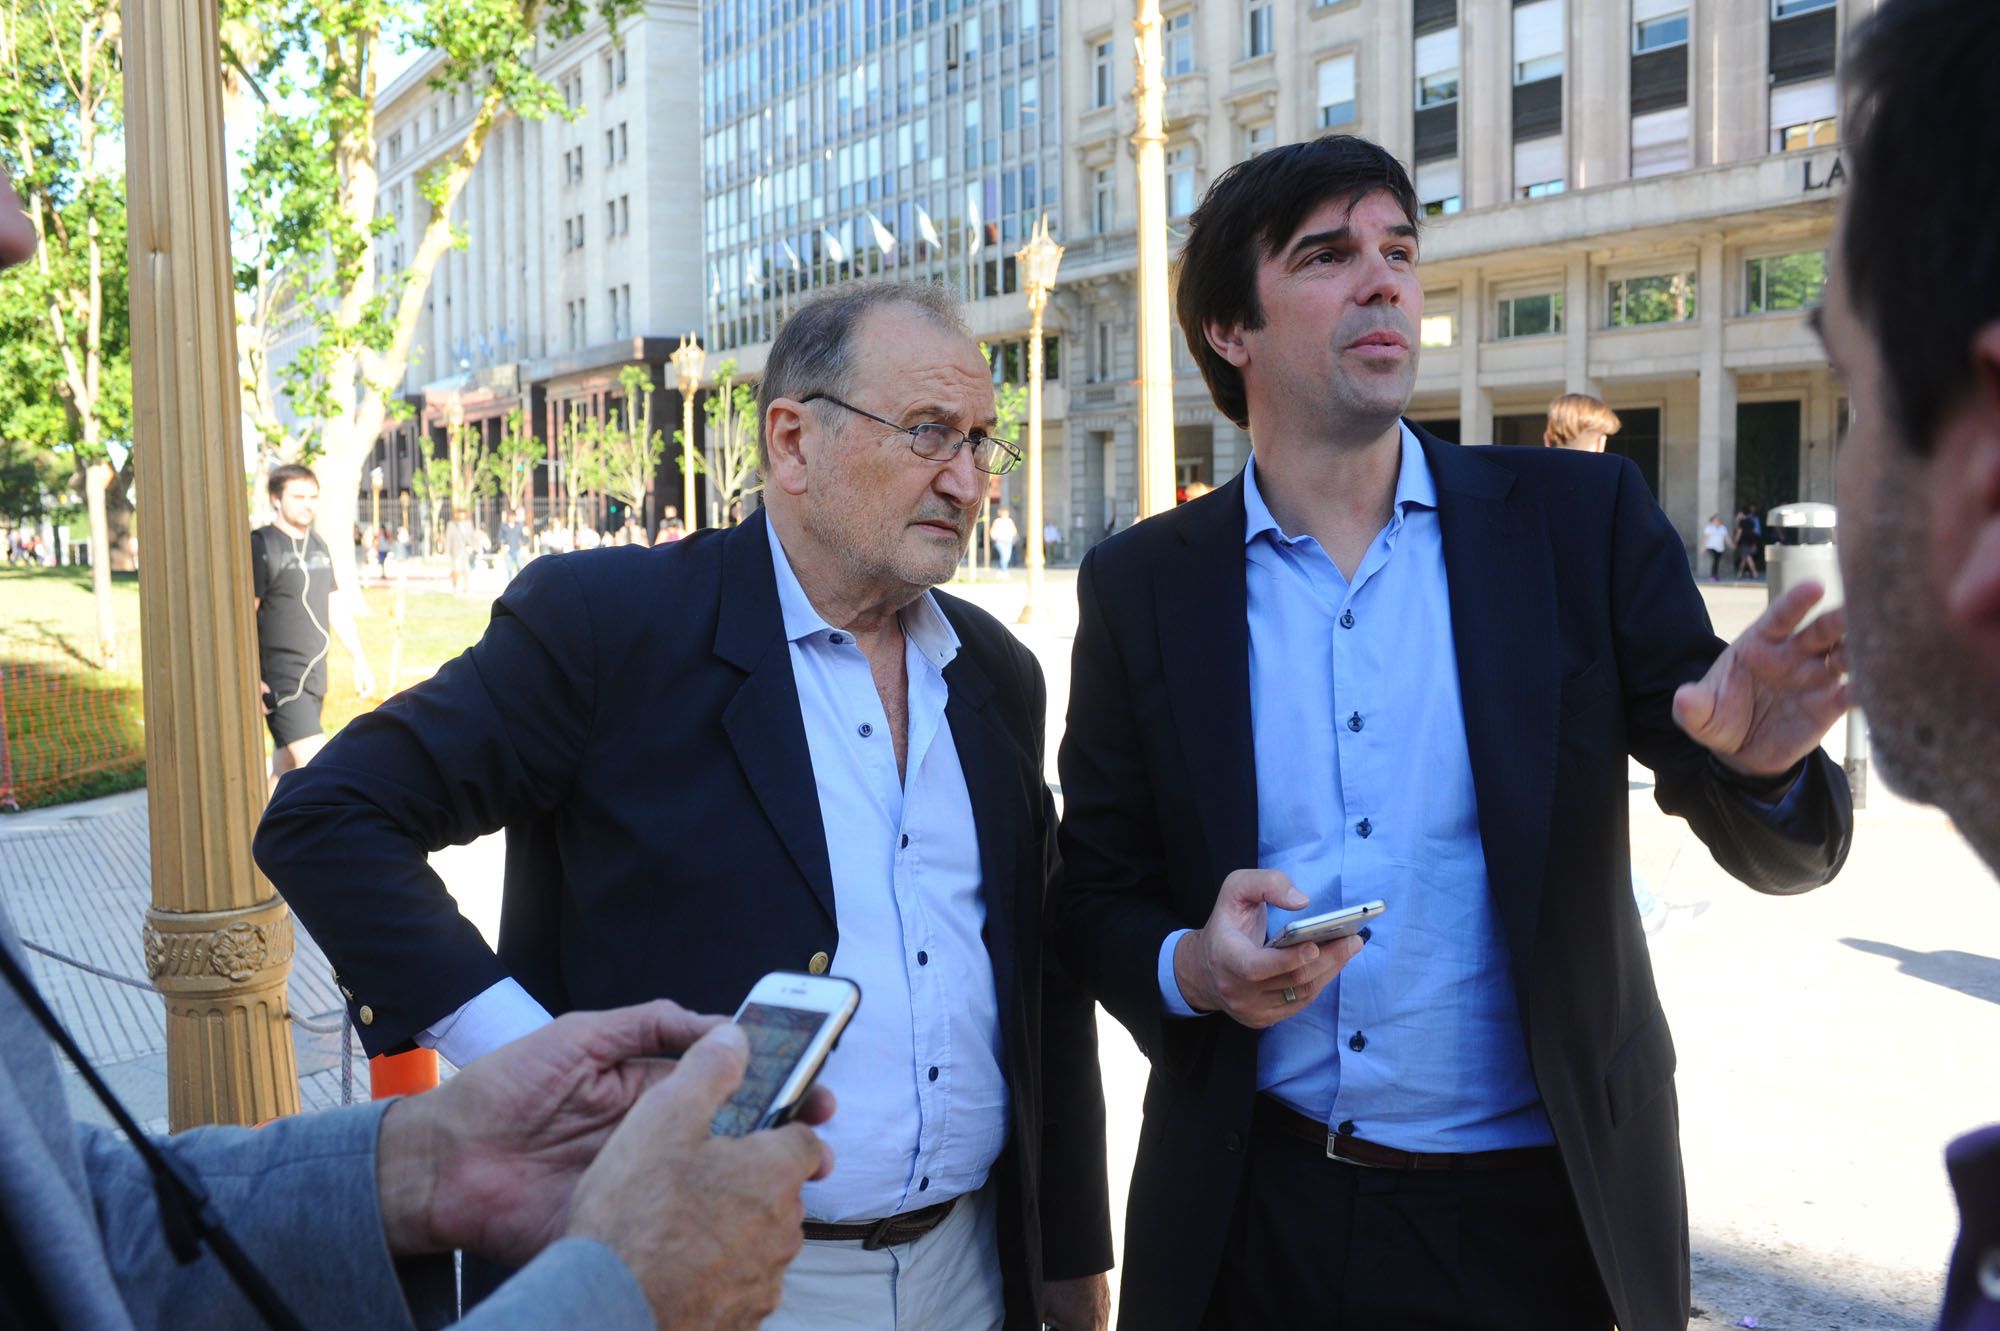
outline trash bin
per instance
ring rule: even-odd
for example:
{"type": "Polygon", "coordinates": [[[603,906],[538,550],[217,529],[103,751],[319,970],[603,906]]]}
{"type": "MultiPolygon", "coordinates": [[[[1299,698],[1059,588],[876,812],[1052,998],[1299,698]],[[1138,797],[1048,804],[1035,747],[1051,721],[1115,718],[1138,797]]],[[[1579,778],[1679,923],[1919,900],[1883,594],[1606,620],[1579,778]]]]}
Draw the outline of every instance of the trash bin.
{"type": "MultiPolygon", "coordinates": [[[[1817,502],[1797,502],[1772,509],[1766,521],[1768,600],[1775,601],[1790,588],[1808,580],[1820,582],[1827,591],[1805,622],[1841,604],[1843,597],[1836,551],[1837,510],[1834,505],[1817,502]]],[[[1848,777],[1854,808],[1866,807],[1868,786],[1868,744],[1865,719],[1857,707],[1847,713],[1843,767],[1848,777]]]]}
{"type": "Polygon", "coordinates": [[[1814,609],[1814,615],[1841,605],[1842,591],[1835,544],[1837,509],[1831,504],[1816,502],[1796,502],[1771,509],[1765,521],[1768,600],[1775,601],[1789,589],[1805,581],[1819,581],[1826,589],[1826,596],[1814,609]]]}

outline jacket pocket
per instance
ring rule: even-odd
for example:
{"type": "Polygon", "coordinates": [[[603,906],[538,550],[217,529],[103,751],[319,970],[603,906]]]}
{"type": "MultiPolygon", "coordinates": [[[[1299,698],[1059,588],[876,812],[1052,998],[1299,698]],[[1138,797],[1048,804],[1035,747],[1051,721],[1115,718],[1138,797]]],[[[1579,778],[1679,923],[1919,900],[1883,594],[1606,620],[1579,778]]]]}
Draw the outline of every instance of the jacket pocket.
{"type": "Polygon", "coordinates": [[[1616,1127],[1637,1116],[1670,1084],[1678,1063],[1664,1011],[1656,1006],[1651,1015],[1622,1045],[1609,1061],[1605,1075],[1605,1083],[1612,1125],[1616,1127]]]}
{"type": "Polygon", "coordinates": [[[1609,671],[1601,659],[1593,662],[1574,675],[1564,680],[1561,687],[1560,706],[1562,714],[1567,715],[1583,710],[1610,692],[1609,671]]]}

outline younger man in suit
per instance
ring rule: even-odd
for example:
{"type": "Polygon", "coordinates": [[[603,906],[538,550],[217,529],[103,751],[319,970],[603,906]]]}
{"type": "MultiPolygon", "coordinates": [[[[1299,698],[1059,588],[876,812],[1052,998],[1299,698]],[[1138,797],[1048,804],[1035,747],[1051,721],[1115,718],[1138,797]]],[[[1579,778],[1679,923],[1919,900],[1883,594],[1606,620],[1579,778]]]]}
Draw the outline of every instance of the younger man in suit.
{"type": "Polygon", "coordinates": [[[1263,153],[1221,175],[1192,219],[1177,282],[1179,318],[1219,408],[1253,435],[1254,460],[1237,481],[1099,546],[1083,564],[1068,731],[1063,745],[1065,894],[1055,938],[1070,969],[1129,1027],[1155,1064],[1130,1204],[1121,1321],[1146,1331],[1273,1327],[1682,1328],[1688,1317],[1688,1250],[1669,1039],[1631,894],[1626,815],[1628,754],[1655,768],[1661,806],[1687,818],[1725,867],[1760,891],[1799,892],[1832,878],[1845,856],[1852,821],[1844,778],[1815,745],[1844,705],[1838,612],[1792,633],[1818,593],[1800,588],[1727,649],[1713,637],[1678,540],[1629,460],[1560,449],[1459,449],[1400,420],[1414,383],[1422,300],[1416,197],[1403,167],[1373,143],[1334,136],[1263,153]],[[1380,898],[1389,909],[1359,936],[1321,946],[1266,947],[1289,918],[1380,898]]]}

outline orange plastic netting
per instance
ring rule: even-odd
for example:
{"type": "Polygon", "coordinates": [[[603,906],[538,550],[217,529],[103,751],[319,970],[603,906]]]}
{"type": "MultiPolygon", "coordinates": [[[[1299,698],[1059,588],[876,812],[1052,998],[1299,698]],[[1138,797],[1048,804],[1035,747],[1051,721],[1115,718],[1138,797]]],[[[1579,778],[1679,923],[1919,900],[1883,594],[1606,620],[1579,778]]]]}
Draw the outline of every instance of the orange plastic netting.
{"type": "Polygon", "coordinates": [[[104,670],[60,640],[30,641],[0,640],[0,808],[28,808],[140,785],[145,761],[140,679],[137,670],[104,670]]]}

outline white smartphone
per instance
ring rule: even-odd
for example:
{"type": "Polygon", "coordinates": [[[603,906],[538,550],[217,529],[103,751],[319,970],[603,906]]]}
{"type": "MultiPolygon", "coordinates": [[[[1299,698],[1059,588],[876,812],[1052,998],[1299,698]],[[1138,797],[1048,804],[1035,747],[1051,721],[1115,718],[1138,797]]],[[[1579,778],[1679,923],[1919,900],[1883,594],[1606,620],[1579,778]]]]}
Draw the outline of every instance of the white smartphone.
{"type": "Polygon", "coordinates": [[[733,1017],[749,1040],[749,1060],[744,1082],[712,1119],[712,1134],[735,1136],[785,1124],[799,1111],[808,1090],[861,1001],[860,987],[846,978],[774,971],[758,981],[733,1017]]]}
{"type": "Polygon", "coordinates": [[[1322,943],[1339,939],[1356,933],[1369,921],[1384,913],[1387,904],[1381,899],[1330,912],[1294,920],[1268,942],[1267,946],[1284,947],[1307,942],[1322,943]]]}

